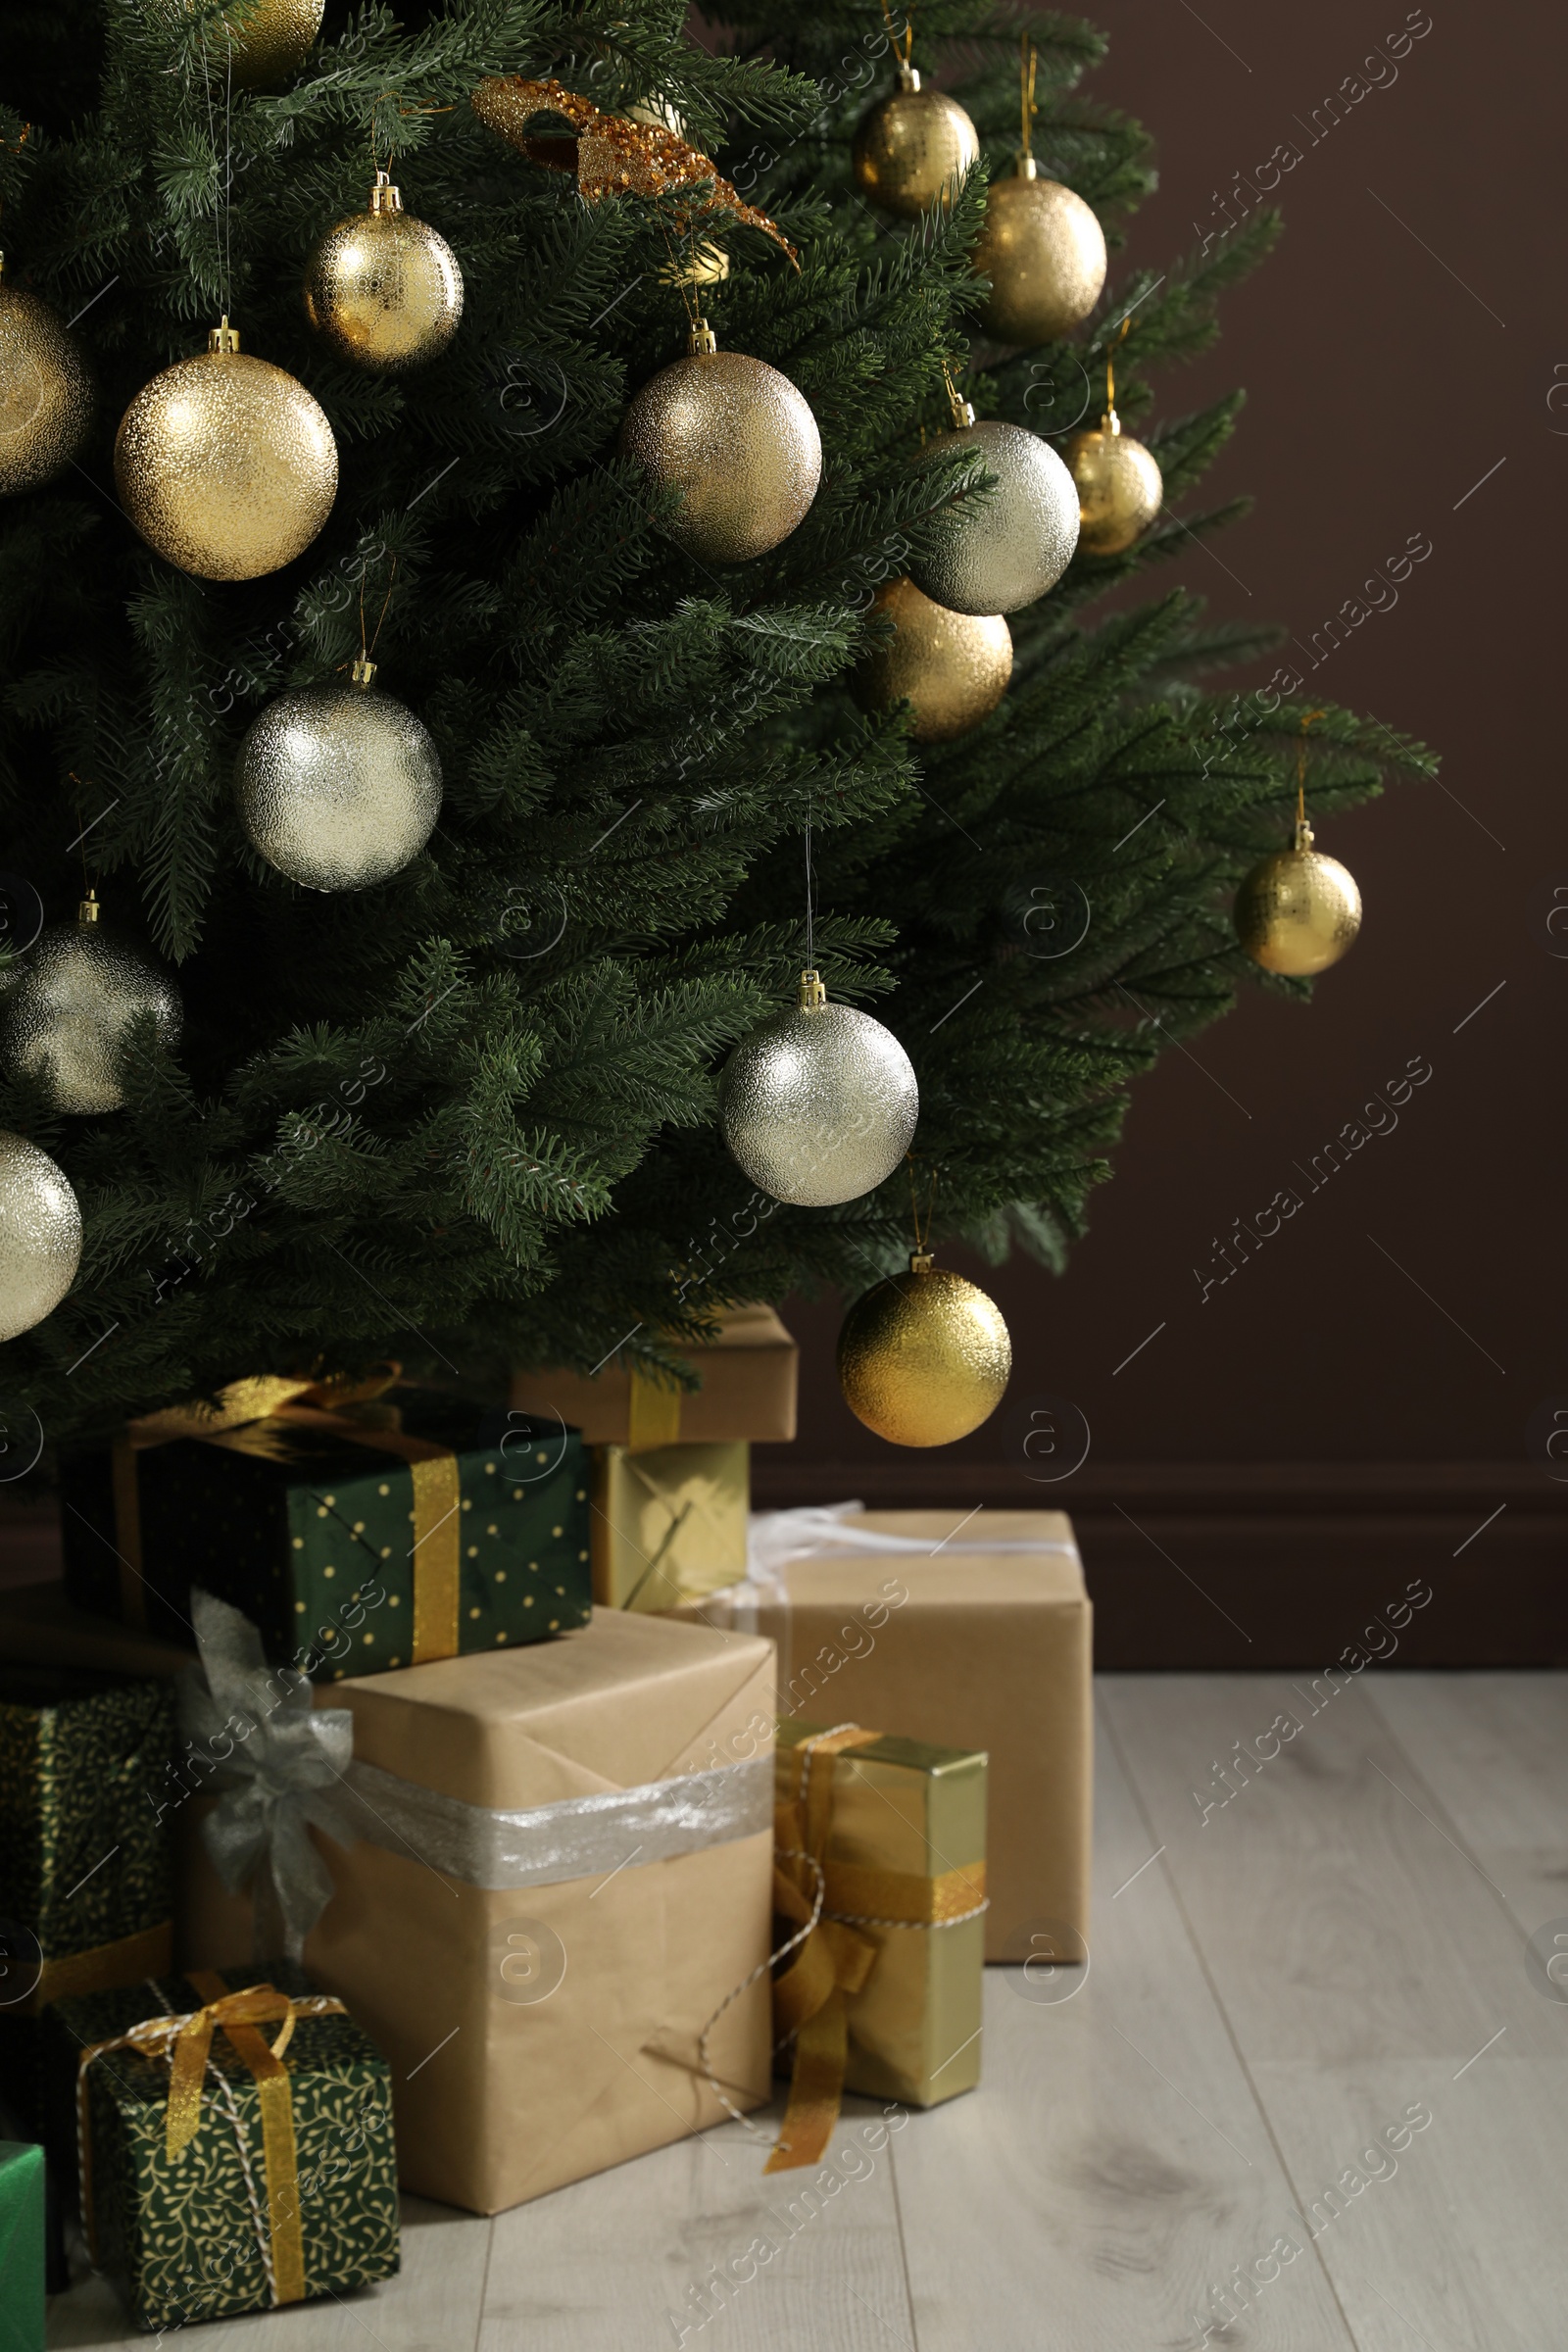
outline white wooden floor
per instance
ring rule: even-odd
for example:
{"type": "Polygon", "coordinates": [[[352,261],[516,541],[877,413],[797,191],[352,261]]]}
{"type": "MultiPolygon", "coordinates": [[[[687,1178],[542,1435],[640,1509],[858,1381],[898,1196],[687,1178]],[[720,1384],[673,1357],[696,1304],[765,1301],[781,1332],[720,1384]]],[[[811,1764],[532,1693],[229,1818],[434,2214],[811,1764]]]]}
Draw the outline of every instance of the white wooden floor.
{"type": "MultiPolygon", "coordinates": [[[[761,2178],[760,2152],[732,2126],[487,2222],[409,2201],[403,2276],[385,2288],[346,2302],[230,2323],[237,2352],[646,2352],[679,2343],[729,2352],[1196,2352],[1205,2339],[1228,2352],[1561,2352],[1568,2340],[1563,2235],[1568,2158],[1568,2009],[1527,1966],[1528,1938],[1553,1920],[1568,1937],[1568,1674],[1384,1674],[1315,1699],[1304,1677],[1113,1677],[1101,1682],[1097,1905],[1088,1975],[1065,1999],[1008,1970],[988,1971],[984,2083],[979,2090],[908,2123],[809,2220],[785,2212],[807,2175],[761,2178]],[[1290,1709],[1305,1728],[1222,1807],[1214,1768],[1290,1709]],[[761,2235],[779,2249],[702,2322],[701,2280],[761,2235]],[[1411,2111],[1431,2117],[1397,2155],[1361,2153],[1411,2111]],[[1247,2303],[1214,2301],[1236,2270],[1252,2279],[1247,2303]]],[[[135,2344],[102,2282],[87,2280],[52,2306],[51,2345],[135,2344]]],[[[226,2330],[189,2330],[191,2352],[226,2330]]]]}

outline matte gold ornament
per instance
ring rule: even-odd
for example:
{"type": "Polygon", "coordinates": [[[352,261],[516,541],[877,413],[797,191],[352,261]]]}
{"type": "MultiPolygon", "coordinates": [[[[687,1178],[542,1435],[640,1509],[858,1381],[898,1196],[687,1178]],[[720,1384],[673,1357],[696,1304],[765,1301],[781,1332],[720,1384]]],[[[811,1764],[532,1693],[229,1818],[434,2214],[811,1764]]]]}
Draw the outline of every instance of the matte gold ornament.
{"type": "Polygon", "coordinates": [[[116,441],[115,469],[122,504],[136,529],[158,553],[186,572],[214,580],[251,579],[274,571],[297,557],[316,538],[330,513],[337,487],[337,450],[327,416],[305,387],[279,368],[240,352],[239,336],[225,319],[210,333],[208,351],[164,370],[139,391],[122,418],[116,441]]]}
{"type": "Polygon", "coordinates": [[[0,1130],[0,1342],[9,1341],[43,1321],[69,1292],[80,1262],[82,1224],[78,1201],[64,1172],[47,1153],[15,1133],[0,1130]]]}
{"type": "Polygon", "coordinates": [[[1105,413],[1099,429],[1076,432],[1068,444],[1067,463],[1078,491],[1080,506],[1079,549],[1096,556],[1109,556],[1125,551],[1152,524],[1161,509],[1164,483],[1157,462],[1144,444],[1123,433],[1113,407],[1105,413]]]}
{"type": "Polygon", "coordinates": [[[911,577],[924,595],[953,612],[972,615],[1004,614],[1029,606],[1052,587],[1066,568],[1078,544],[1079,495],[1066,466],[1044,439],[1025,429],[998,419],[974,422],[972,408],[955,399],[955,429],[932,440],[916,462],[922,465],[957,448],[977,449],[998,484],[983,511],[970,503],[949,508],[933,519],[939,535],[933,554],[911,565],[911,577]]]}
{"type": "Polygon", "coordinates": [[[86,433],[93,407],[93,386],[79,349],[53,310],[29,292],[6,280],[0,255],[0,496],[28,491],[46,482],[74,457],[86,433]]]}
{"type": "MultiPolygon", "coordinates": [[[[301,70],[320,28],[326,0],[253,0],[251,5],[233,7],[208,24],[206,36],[209,64],[214,73],[225,78],[231,74],[234,88],[273,90],[292,79],[301,70]]],[[[197,0],[182,0],[188,14],[197,0]]]]}
{"type": "Polygon", "coordinates": [[[378,170],[366,212],[338,222],[318,245],[306,270],[305,306],[310,322],[342,360],[370,371],[393,372],[423,365],[441,354],[456,332],[464,307],[464,279],[454,252],[436,229],[403,212],[400,190],[378,170]]]}
{"type": "Polygon", "coordinates": [[[887,1278],[860,1298],[846,1317],[838,1343],[838,1373],[846,1401],[863,1424],[891,1443],[910,1447],[953,1444],[984,1423],[1002,1399],[1011,1371],[1010,1340],[1003,1315],[987,1294],[959,1275],[935,1268],[929,1250],[914,1250],[908,1272],[887,1278]]]}
{"type": "Polygon", "coordinates": [[[1014,651],[1007,623],[1000,614],[979,616],[956,613],[932,602],[907,577],[886,584],[875,596],[870,612],[890,618],[897,632],[892,645],[871,653],[852,676],[852,689],[862,708],[881,710],[906,700],[915,713],[909,736],[917,743],[953,740],[978,724],[1000,703],[1010,678],[1014,651]]]}
{"type": "Polygon", "coordinates": [[[739,564],[769,551],[796,530],[812,504],[821,476],[821,443],[811,407],[788,377],[753,356],[720,351],[706,320],[692,329],[689,356],[662,369],[637,393],[621,423],[618,449],[645,468],[659,485],[682,492],[681,510],[664,527],[679,546],[700,560],[739,564]]]}
{"type": "Polygon", "coordinates": [[[912,1139],[918,1115],[918,1091],[912,1066],[897,1038],[874,1018],[849,1005],[828,1003],[818,974],[809,969],[802,975],[798,1006],[767,1020],[733,1051],[722,1074],[721,1104],[724,1142],[748,1178],[771,1198],[802,1206],[823,1206],[854,1200],[875,1189],[900,1164],[912,1139]]]}
{"type": "Polygon", "coordinates": [[[1029,347],[1061,337],[1089,317],[1101,297],[1107,268],[1106,244],[1096,213],[1075,191],[1041,174],[1034,157],[1020,155],[1015,175],[998,180],[988,192],[986,220],[972,257],[974,272],[991,280],[991,291],[979,316],[984,331],[1003,343],[1029,347]]]}
{"type": "Polygon", "coordinates": [[[373,689],[375,665],[364,658],[355,662],[351,682],[309,687],[277,698],[254,721],[241,747],[236,767],[236,796],[241,821],[254,847],[273,867],[306,887],[325,892],[367,888],[391,878],[422,849],[439,815],[442,797],[441,769],[434,744],[420,720],[403,705],[373,689]]]}
{"type": "Polygon", "coordinates": [[[4,1054],[7,1067],[17,1073],[50,1073],[55,1106],[64,1113],[82,1115],[115,1111],[125,1098],[117,1065],[122,1038],[138,1015],[152,1015],[161,1045],[172,1051],[178,1043],[182,1020],[180,999],[172,979],[141,953],[100,926],[97,898],[89,891],[74,924],[53,926],[42,934],[7,1003],[4,1054]]]}
{"type": "Polygon", "coordinates": [[[1361,925],[1362,907],[1358,888],[1345,865],[1313,849],[1314,835],[1303,815],[1298,815],[1292,847],[1263,859],[1247,874],[1238,890],[1233,912],[1237,937],[1245,952],[1265,971],[1294,976],[1312,975],[1336,963],[1354,943],[1361,925]]]}
{"type": "Polygon", "coordinates": [[[853,171],[858,189],[880,209],[899,218],[914,219],[935,206],[948,207],[980,152],[976,126],[961,105],[942,91],[922,89],[919,74],[905,61],[898,63],[899,88],[876,103],[858,124],[853,146],[853,171]]]}

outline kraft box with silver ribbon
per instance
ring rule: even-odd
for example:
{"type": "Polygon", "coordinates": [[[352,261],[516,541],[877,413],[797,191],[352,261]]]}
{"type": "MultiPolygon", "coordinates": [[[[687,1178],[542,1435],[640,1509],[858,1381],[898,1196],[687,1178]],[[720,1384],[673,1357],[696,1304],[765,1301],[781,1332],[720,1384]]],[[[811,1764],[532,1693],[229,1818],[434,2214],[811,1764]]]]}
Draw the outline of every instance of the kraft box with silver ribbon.
{"type": "Polygon", "coordinates": [[[203,1670],[182,1694],[192,1783],[210,1792],[188,1808],[178,1924],[183,1962],[234,1967],[257,1945],[302,1953],[315,1981],[346,2000],[392,2061],[403,2186],[482,2213],[495,2212],[721,2121],[768,2098],[772,2061],[766,1962],[772,1914],[773,1645],[630,1612],[597,1611],[589,1628],[526,1649],[440,1661],[317,1690],[264,1664],[254,1629],[221,1602],[195,1595],[203,1670]]]}

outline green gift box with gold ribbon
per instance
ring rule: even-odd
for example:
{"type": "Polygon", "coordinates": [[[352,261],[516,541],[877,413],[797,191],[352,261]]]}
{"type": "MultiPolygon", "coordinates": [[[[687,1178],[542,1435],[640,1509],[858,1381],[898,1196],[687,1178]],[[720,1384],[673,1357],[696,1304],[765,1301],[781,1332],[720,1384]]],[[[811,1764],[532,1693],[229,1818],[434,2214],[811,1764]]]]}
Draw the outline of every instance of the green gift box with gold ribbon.
{"type": "Polygon", "coordinates": [[[386,2060],[335,1997],[319,1993],[296,1965],[276,1960],[259,1968],[203,1971],[61,2002],[51,2011],[51,2066],[74,2097],[79,2140],[82,2223],[90,2259],[109,2276],[139,2327],[159,2330],[349,2292],[396,2274],[401,2252],[390,2075],[386,2060]]]}
{"type": "Polygon", "coordinates": [[[181,1409],[134,1422],[110,1446],[70,1457],[62,1466],[67,1592],[80,1605],[187,1642],[193,1585],[240,1608],[260,1629],[269,1658],[327,1682],[536,1640],[586,1624],[591,1608],[587,1466],[577,1432],[514,1412],[490,1413],[444,1392],[379,1382],[345,1396],[288,1380],[234,1383],[214,1410],[181,1409]]]}

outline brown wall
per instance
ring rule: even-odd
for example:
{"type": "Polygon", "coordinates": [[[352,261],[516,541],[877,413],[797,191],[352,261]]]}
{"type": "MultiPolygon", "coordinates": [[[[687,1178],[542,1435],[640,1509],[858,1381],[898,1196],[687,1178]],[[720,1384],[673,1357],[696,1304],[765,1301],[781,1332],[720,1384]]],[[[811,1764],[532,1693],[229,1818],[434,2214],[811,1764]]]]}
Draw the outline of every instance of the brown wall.
{"type": "Polygon", "coordinates": [[[1288,233],[1270,263],[1226,301],[1222,343],[1160,392],[1183,412],[1241,382],[1250,407],[1203,495],[1251,492],[1256,512],[1178,570],[1222,615],[1283,619],[1301,644],[1414,532],[1433,542],[1390,611],[1371,616],[1306,682],[1441,749],[1445,790],[1407,786],[1319,835],[1357,874],[1367,910],[1361,941],[1305,1010],[1258,996],[1138,1086],[1113,1181],[1064,1280],[1020,1263],[985,1278],[1009,1317],[1017,1365],[1009,1408],[941,1458],[897,1455],[852,1420],[832,1375],[833,1301],[790,1311],[808,1353],[796,1460],[758,1464],[762,1496],[914,1488],[955,1500],[1024,1498],[1017,1405],[1048,1395],[1072,1400],[1094,1431],[1086,1471],[1040,1499],[1088,1502],[1117,1487],[1116,1464],[1213,1465],[1209,1488],[1236,1492],[1236,1464],[1436,1462],[1491,1466],[1513,1514],[1557,1510],[1568,1490],[1526,1466],[1526,1424],[1544,1398],[1568,1392],[1561,1199],[1568,935],[1551,956],[1544,919],[1552,884],[1568,882],[1562,742],[1558,522],[1568,471],[1568,323],[1561,315],[1561,92],[1568,83],[1568,20],[1527,0],[1479,13],[1431,0],[1432,28],[1342,122],[1311,144],[1311,111],[1407,20],[1403,4],[1328,0],[1312,10],[1205,0],[1201,9],[1099,0],[1112,54],[1090,87],[1142,119],[1157,138],[1162,187],[1133,223],[1126,261],[1161,265],[1221,220],[1217,199],[1288,139],[1303,152],[1280,188],[1288,233]],[[1433,1067],[1398,1120],[1314,1194],[1296,1171],[1414,1055],[1433,1067]],[[1213,1271],[1213,1243],[1292,1184],[1303,1210],[1203,1304],[1194,1267],[1213,1271]]]}

